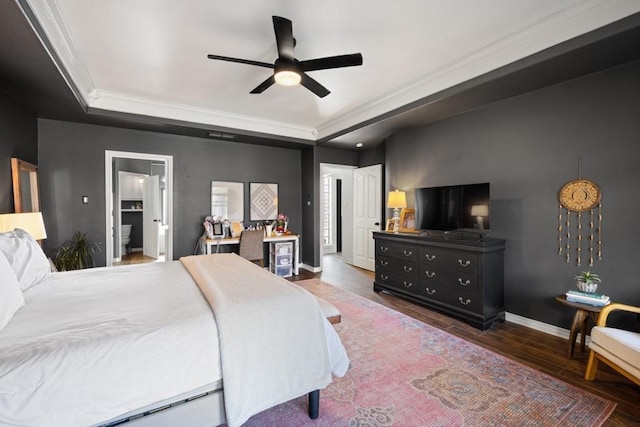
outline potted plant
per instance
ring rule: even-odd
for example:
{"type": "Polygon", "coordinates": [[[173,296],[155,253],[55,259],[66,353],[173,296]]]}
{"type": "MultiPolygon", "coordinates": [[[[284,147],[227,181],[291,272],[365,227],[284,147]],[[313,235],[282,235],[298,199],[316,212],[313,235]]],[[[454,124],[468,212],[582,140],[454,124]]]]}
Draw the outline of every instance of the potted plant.
{"type": "Polygon", "coordinates": [[[583,271],[573,278],[577,281],[577,287],[581,292],[590,293],[595,293],[598,285],[601,281],[600,277],[596,274],[589,271],[583,271]]]}
{"type": "Polygon", "coordinates": [[[93,256],[96,250],[100,248],[97,242],[90,242],[85,235],[88,233],[75,232],[71,240],[65,242],[59,247],[55,249],[53,261],[58,271],[68,271],[96,267],[93,256]]]}

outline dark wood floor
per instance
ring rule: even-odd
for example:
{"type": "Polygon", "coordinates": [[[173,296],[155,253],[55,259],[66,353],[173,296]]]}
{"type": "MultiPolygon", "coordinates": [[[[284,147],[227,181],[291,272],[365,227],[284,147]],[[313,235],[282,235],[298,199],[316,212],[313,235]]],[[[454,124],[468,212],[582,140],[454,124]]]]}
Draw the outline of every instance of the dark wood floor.
{"type": "Polygon", "coordinates": [[[348,290],[354,293],[387,306],[517,361],[523,364],[615,402],[619,405],[604,426],[640,426],[640,388],[601,363],[596,379],[593,383],[583,379],[586,366],[588,353],[582,353],[578,350],[574,359],[567,359],[566,354],[568,344],[567,340],[522,326],[508,322],[494,324],[490,330],[483,332],[476,329],[463,322],[385,293],[377,294],[373,292],[372,285],[374,276],[372,272],[360,269],[342,262],[338,255],[326,255],[323,260],[323,273],[313,273],[300,269],[300,275],[292,277],[293,281],[311,278],[318,278],[328,283],[348,290]]]}

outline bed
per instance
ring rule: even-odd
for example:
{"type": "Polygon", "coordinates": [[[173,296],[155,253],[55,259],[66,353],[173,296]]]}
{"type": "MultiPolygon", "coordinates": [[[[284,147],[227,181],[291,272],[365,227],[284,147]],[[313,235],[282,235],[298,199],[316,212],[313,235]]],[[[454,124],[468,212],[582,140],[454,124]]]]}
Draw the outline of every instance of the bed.
{"type": "Polygon", "coordinates": [[[25,303],[0,331],[0,425],[23,426],[83,426],[106,425],[126,420],[132,425],[218,425],[227,421],[231,427],[240,425],[250,416],[264,409],[324,387],[331,381],[331,374],[343,376],[348,367],[348,357],[335,331],[323,316],[318,304],[309,293],[233,254],[218,254],[193,257],[171,262],[104,268],[52,274],[22,291],[25,303]],[[305,304],[313,312],[310,322],[296,320],[305,304]]]}

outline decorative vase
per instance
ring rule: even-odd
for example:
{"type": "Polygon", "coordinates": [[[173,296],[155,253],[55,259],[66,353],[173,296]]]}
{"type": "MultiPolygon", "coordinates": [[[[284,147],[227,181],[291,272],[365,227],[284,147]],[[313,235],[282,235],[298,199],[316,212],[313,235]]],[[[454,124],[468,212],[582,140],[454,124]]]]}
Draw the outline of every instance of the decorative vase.
{"type": "Polygon", "coordinates": [[[581,292],[588,293],[595,293],[597,289],[597,283],[592,282],[586,283],[588,282],[577,281],[577,287],[581,292]]]}
{"type": "Polygon", "coordinates": [[[272,235],[273,231],[273,224],[268,224],[265,226],[266,232],[266,236],[269,237],[272,235]]]}

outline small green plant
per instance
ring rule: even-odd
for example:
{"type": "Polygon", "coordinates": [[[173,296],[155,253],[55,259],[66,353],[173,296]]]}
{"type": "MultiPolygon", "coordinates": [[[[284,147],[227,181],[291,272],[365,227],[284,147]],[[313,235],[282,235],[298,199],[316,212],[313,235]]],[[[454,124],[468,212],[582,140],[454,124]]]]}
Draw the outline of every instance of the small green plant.
{"type": "Polygon", "coordinates": [[[589,271],[582,271],[582,272],[574,277],[575,280],[588,284],[601,282],[601,280],[598,274],[592,273],[589,271]]]}
{"type": "Polygon", "coordinates": [[[79,232],[75,232],[71,240],[65,242],[59,247],[55,249],[53,261],[58,271],[68,271],[95,267],[93,255],[99,248],[99,243],[95,242],[90,242],[87,238],[86,233],[79,232]]]}

